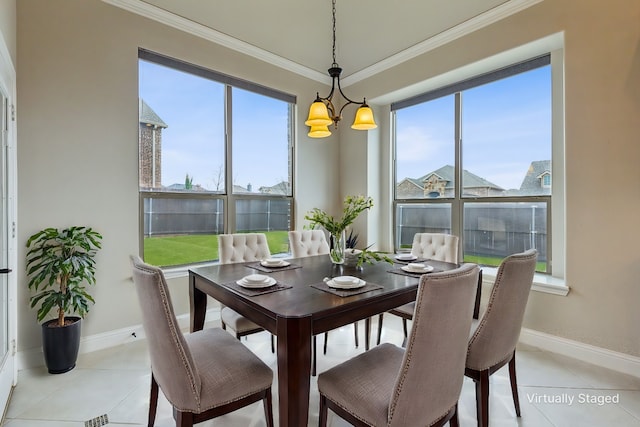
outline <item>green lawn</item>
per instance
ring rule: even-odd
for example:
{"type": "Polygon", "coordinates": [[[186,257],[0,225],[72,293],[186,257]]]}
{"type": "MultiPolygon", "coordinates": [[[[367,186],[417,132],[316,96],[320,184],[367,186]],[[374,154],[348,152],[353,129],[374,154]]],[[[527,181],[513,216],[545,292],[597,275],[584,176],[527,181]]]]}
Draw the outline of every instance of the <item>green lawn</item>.
{"type": "MultiPolygon", "coordinates": [[[[207,235],[187,235],[164,237],[148,237],[144,239],[144,258],[147,263],[158,266],[171,266],[218,260],[218,242],[217,235],[213,234],[207,235]]],[[[265,232],[271,253],[275,254],[288,252],[288,236],[287,231],[272,231],[270,232],[265,232]]]]}

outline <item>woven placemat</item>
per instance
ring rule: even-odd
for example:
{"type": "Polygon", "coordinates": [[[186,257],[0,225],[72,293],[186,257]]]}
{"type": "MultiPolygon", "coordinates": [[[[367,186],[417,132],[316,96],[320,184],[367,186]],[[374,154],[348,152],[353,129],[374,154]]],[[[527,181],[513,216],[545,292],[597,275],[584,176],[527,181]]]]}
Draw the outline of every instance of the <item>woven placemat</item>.
{"type": "Polygon", "coordinates": [[[222,286],[232,289],[237,292],[247,296],[256,296],[265,294],[284,290],[292,288],[292,286],[278,282],[271,286],[263,288],[246,288],[239,285],[235,282],[222,283],[222,286]]]}
{"type": "Polygon", "coordinates": [[[444,271],[442,269],[436,268],[434,266],[433,270],[429,271],[430,272],[420,273],[408,272],[399,268],[395,268],[391,270],[388,270],[388,272],[396,274],[419,278],[420,277],[424,274],[427,274],[444,271]]]}
{"type": "Polygon", "coordinates": [[[324,282],[319,282],[310,285],[311,287],[343,297],[351,296],[375,290],[383,289],[383,286],[372,283],[367,282],[363,287],[354,289],[338,289],[330,287],[324,282]]]}
{"type": "Polygon", "coordinates": [[[248,264],[245,266],[247,267],[258,270],[262,272],[266,272],[268,273],[294,269],[301,268],[301,266],[296,264],[291,264],[287,266],[279,267],[268,267],[264,266],[259,262],[256,262],[248,264]]]}

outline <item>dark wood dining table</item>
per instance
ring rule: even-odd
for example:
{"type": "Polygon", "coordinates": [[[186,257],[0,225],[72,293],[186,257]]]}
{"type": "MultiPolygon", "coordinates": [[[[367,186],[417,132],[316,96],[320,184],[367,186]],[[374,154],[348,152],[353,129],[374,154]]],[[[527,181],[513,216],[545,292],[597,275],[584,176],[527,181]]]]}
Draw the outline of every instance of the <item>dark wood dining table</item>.
{"type": "MultiPolygon", "coordinates": [[[[279,409],[279,426],[296,427],[306,426],[308,421],[312,340],[313,336],[375,315],[415,300],[420,277],[393,273],[391,271],[400,268],[401,264],[391,265],[385,262],[366,264],[362,270],[332,264],[327,254],[286,260],[292,265],[286,269],[275,269],[271,272],[258,271],[250,267],[253,263],[239,263],[198,267],[189,269],[189,280],[191,331],[201,330],[204,325],[208,296],[233,309],[273,334],[277,337],[277,354],[279,409]],[[322,287],[323,279],[341,275],[356,276],[366,281],[368,285],[377,285],[380,289],[340,296],[316,287],[322,287]],[[246,295],[232,286],[237,280],[254,273],[270,275],[281,284],[290,288],[254,296],[246,295]]],[[[456,264],[433,261],[427,261],[436,271],[457,268],[456,264]]],[[[481,282],[480,278],[476,303],[476,319],[481,282]]]]}

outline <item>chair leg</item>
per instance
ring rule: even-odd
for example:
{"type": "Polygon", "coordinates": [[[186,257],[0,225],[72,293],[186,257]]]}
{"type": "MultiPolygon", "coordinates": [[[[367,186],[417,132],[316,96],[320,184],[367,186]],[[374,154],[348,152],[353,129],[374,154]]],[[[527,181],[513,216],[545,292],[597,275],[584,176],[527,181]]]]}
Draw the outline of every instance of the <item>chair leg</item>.
{"type": "Polygon", "coordinates": [[[149,406],[148,423],[148,427],[153,427],[155,421],[157,406],[159,388],[154,376],[152,372],[151,377],[151,382],[150,399],[149,406]]]}
{"type": "Polygon", "coordinates": [[[454,413],[452,417],[449,421],[449,423],[450,427],[459,427],[458,408],[458,404],[456,404],[454,409],[454,413]]]}
{"type": "Polygon", "coordinates": [[[325,396],[321,394],[320,396],[319,415],[319,419],[318,426],[321,427],[325,427],[327,426],[327,422],[328,408],[326,402],[326,398],[325,396]]]}
{"type": "Polygon", "coordinates": [[[382,328],[383,320],[383,313],[381,313],[379,314],[378,323],[378,330],[377,341],[377,345],[380,345],[381,339],[382,328]]]}
{"type": "Polygon", "coordinates": [[[516,369],[515,356],[515,350],[512,358],[509,362],[509,373],[512,393],[515,409],[517,417],[521,417],[521,413],[520,409],[518,392],[517,387],[516,369]]]}
{"type": "Polygon", "coordinates": [[[273,334],[271,334],[271,349],[272,353],[275,353],[275,338],[273,334]]]}
{"type": "Polygon", "coordinates": [[[176,423],[176,427],[193,427],[193,413],[187,412],[178,411],[174,409],[174,416],[176,423]]]}
{"type": "Polygon", "coordinates": [[[359,344],[358,335],[358,321],[354,322],[354,331],[355,347],[358,348],[359,344]]]}
{"type": "Polygon", "coordinates": [[[273,415],[272,404],[272,395],[270,387],[266,392],[266,396],[263,400],[265,416],[266,423],[267,427],[274,427],[273,415]]]}
{"type": "MultiPolygon", "coordinates": [[[[312,359],[311,374],[314,378],[316,375],[316,366],[317,348],[316,344],[317,338],[316,340],[316,335],[313,335],[312,352],[312,359]]],[[[326,347],[326,343],[327,337],[325,334],[325,349],[326,347]]]]}
{"type": "Polygon", "coordinates": [[[489,370],[485,370],[479,372],[479,379],[475,382],[476,394],[476,401],[477,419],[478,427],[488,427],[489,425],[488,421],[489,417],[489,370]]]}
{"type": "Polygon", "coordinates": [[[404,318],[402,319],[403,323],[403,330],[405,339],[405,341],[408,336],[408,330],[407,319],[404,318]]]}
{"type": "Polygon", "coordinates": [[[325,332],[324,337],[324,343],[323,354],[326,354],[327,350],[328,336],[328,332],[325,332]]]}
{"type": "Polygon", "coordinates": [[[370,329],[371,319],[370,317],[365,319],[365,349],[367,352],[370,348],[370,329]]]}

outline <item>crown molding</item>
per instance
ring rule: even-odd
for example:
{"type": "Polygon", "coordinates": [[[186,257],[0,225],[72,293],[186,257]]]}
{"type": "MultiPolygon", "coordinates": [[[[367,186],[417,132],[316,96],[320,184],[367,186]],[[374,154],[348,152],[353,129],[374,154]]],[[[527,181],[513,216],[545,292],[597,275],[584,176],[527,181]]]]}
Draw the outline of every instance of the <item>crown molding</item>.
{"type": "Polygon", "coordinates": [[[297,63],[210,28],[152,5],[140,0],[102,0],[103,2],[136,14],[195,36],[215,43],[263,61],[310,79],[330,85],[331,81],[330,76],[297,63]]]}
{"type": "MultiPolygon", "coordinates": [[[[152,5],[140,0],[101,0],[106,3],[153,20],[179,30],[215,43],[271,64],[315,81],[325,84],[332,84],[329,76],[312,69],[205,26],[152,5]]],[[[544,0],[510,0],[494,8],[398,53],[341,79],[342,86],[346,87],[428,52],[530,7],[544,0]]]]}
{"type": "Polygon", "coordinates": [[[360,71],[354,73],[342,79],[342,86],[345,87],[356,83],[400,64],[437,48],[492,24],[543,1],[544,0],[510,0],[492,9],[474,17],[458,25],[433,36],[428,39],[372,65],[360,71]]]}

